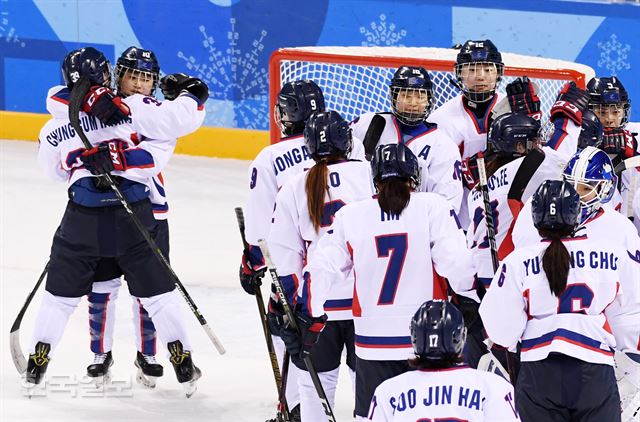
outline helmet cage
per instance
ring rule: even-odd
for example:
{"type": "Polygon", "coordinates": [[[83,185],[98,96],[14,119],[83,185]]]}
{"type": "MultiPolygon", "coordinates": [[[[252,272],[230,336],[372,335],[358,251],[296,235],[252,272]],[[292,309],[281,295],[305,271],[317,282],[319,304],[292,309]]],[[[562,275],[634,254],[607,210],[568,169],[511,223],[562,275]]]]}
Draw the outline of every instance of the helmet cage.
{"type": "MultiPolygon", "coordinates": [[[[484,60],[482,61],[475,61],[456,63],[454,68],[457,81],[462,90],[463,95],[469,100],[475,102],[482,103],[492,99],[504,74],[504,64],[484,60]],[[495,76],[495,80],[488,80],[488,89],[478,91],[469,87],[465,84],[464,79],[471,73],[475,75],[481,72],[489,72],[489,78],[493,73],[495,76]]],[[[487,53],[484,51],[477,51],[472,53],[472,58],[474,54],[487,53]]]]}
{"type": "MultiPolygon", "coordinates": [[[[590,103],[589,107],[600,119],[600,116],[604,116],[610,113],[615,113],[619,115],[618,117],[619,121],[618,125],[611,127],[617,128],[621,128],[625,126],[629,122],[630,108],[630,103],[627,101],[621,101],[623,102],[603,103],[590,103]]],[[[601,119],[599,120],[603,121],[606,119],[601,119]]]]}
{"type": "Polygon", "coordinates": [[[390,85],[390,93],[392,110],[397,119],[402,123],[409,126],[416,126],[423,122],[433,109],[433,92],[431,88],[419,88],[405,87],[394,85],[390,85]],[[414,111],[405,110],[412,107],[407,103],[417,103],[419,107],[414,111]],[[405,106],[399,107],[398,103],[403,103],[405,106]]]}
{"type": "MultiPolygon", "coordinates": [[[[116,77],[119,94],[122,95],[121,89],[122,79],[123,77],[127,76],[133,79],[138,79],[144,82],[152,81],[151,89],[149,93],[143,95],[153,95],[158,86],[159,80],[159,73],[149,70],[144,70],[137,68],[131,67],[121,64],[117,64],[115,70],[116,77]]],[[[144,63],[146,62],[140,61],[138,63],[144,63]]]]}
{"type": "Polygon", "coordinates": [[[583,222],[596,211],[600,209],[602,204],[609,202],[612,198],[615,190],[613,181],[600,179],[592,179],[577,177],[573,175],[564,173],[563,175],[563,179],[572,185],[577,192],[578,190],[578,185],[588,186],[589,190],[585,193],[581,194],[579,193],[580,198],[581,212],[580,221],[583,222]],[[593,198],[586,200],[593,192],[594,194],[593,198]]]}

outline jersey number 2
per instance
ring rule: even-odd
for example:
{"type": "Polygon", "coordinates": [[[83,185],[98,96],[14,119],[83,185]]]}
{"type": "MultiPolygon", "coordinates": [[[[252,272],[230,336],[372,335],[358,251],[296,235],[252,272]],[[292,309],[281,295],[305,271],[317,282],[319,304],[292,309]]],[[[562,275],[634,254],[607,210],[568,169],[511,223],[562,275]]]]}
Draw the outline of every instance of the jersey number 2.
{"type": "Polygon", "coordinates": [[[402,271],[406,257],[408,242],[407,233],[402,233],[398,234],[392,234],[379,236],[375,237],[377,252],[379,258],[388,257],[389,261],[381,289],[378,301],[378,305],[386,305],[393,304],[402,271]]]}

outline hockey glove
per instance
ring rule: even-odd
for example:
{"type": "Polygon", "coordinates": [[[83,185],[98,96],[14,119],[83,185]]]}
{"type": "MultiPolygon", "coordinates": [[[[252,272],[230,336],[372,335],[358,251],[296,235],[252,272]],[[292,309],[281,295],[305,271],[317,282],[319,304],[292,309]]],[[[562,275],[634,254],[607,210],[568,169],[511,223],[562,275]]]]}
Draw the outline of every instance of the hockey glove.
{"type": "Polygon", "coordinates": [[[164,95],[167,100],[174,100],[183,91],[187,91],[196,97],[199,101],[203,103],[207,101],[209,95],[208,86],[200,79],[189,76],[183,73],[176,73],[167,75],[160,80],[160,87],[164,95]]]}
{"type": "Polygon", "coordinates": [[[281,332],[284,327],[284,310],[282,305],[279,301],[275,300],[272,293],[272,297],[270,297],[268,305],[268,311],[266,316],[269,329],[272,335],[276,336],[280,336],[281,332]]]}
{"type": "Polygon", "coordinates": [[[471,327],[479,318],[479,309],[480,303],[479,303],[472,299],[462,295],[456,294],[452,299],[452,301],[460,311],[463,315],[464,323],[467,328],[471,327]]]}
{"type": "Polygon", "coordinates": [[[103,124],[110,125],[119,124],[130,116],[131,112],[127,104],[123,103],[121,98],[115,95],[109,88],[101,86],[93,86],[85,97],[83,104],[83,111],[90,113],[100,120],[103,124]]]}
{"type": "Polygon", "coordinates": [[[117,139],[103,142],[93,148],[86,150],[80,155],[80,159],[83,163],[86,169],[90,171],[94,175],[100,175],[108,173],[114,170],[119,171],[125,171],[127,167],[124,151],[128,146],[124,140],[117,139]]]}
{"type": "Polygon", "coordinates": [[[576,86],[575,82],[570,82],[565,85],[560,92],[555,103],[550,110],[551,122],[557,117],[565,117],[571,119],[576,125],[581,126],[582,124],[582,112],[588,108],[588,96],[586,92],[576,86]]]}
{"type": "Polygon", "coordinates": [[[506,86],[506,92],[510,107],[512,112],[524,113],[538,120],[541,118],[540,104],[540,100],[535,92],[533,83],[525,76],[522,79],[518,78],[506,86]]]}
{"type": "Polygon", "coordinates": [[[301,359],[309,355],[313,346],[316,344],[327,320],[327,314],[315,318],[308,316],[297,309],[295,316],[300,331],[299,333],[289,324],[281,330],[281,337],[288,351],[295,362],[295,358],[301,359]]]}
{"type": "Polygon", "coordinates": [[[262,285],[261,280],[264,275],[266,271],[266,267],[258,268],[260,267],[253,267],[244,254],[242,255],[242,261],[239,273],[240,282],[242,287],[247,293],[251,295],[255,295],[255,287],[262,285]]]}
{"type": "Polygon", "coordinates": [[[602,148],[607,154],[614,154],[623,159],[629,158],[639,154],[637,152],[638,146],[638,142],[633,134],[626,129],[618,128],[609,128],[604,129],[602,148]]]}
{"type": "Polygon", "coordinates": [[[475,187],[479,179],[478,167],[477,160],[477,154],[476,154],[461,161],[461,170],[463,186],[471,190],[475,187]]]}

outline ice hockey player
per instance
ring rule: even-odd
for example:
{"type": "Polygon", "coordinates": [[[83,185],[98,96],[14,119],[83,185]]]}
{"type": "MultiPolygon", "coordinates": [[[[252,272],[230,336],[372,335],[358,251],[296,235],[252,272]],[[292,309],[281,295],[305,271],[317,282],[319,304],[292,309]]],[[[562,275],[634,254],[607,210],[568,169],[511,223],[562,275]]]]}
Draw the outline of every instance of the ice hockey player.
{"type": "MultiPolygon", "coordinates": [[[[193,110],[192,116],[188,119],[180,109],[174,109],[173,113],[182,117],[183,126],[165,127],[158,130],[152,125],[146,124],[147,119],[152,120],[158,103],[153,95],[158,85],[160,68],[155,54],[151,51],[132,46],[126,49],[118,59],[116,69],[116,89],[118,95],[111,98],[114,103],[119,104],[124,98],[138,94],[147,98],[144,109],[149,111],[143,115],[136,113],[136,122],[146,122],[141,125],[146,132],[141,135],[149,137],[182,136],[198,128],[202,123],[204,116],[204,107],[185,104],[193,110]]],[[[122,272],[113,259],[102,259],[98,265],[96,282],[92,285],[92,293],[88,295],[91,340],[90,345],[95,359],[87,369],[87,375],[100,385],[109,376],[109,369],[113,362],[111,351],[113,342],[113,328],[115,319],[115,305],[121,283],[120,278],[122,272]]],[[[156,378],[163,375],[163,367],[155,361],[156,345],[156,336],[155,327],[147,312],[137,299],[133,298],[132,304],[134,332],[136,336],[137,355],[134,363],[138,369],[136,380],[148,387],[154,387],[156,378]]],[[[154,238],[164,251],[169,251],[168,207],[162,174],[158,172],[150,186],[150,195],[154,216],[158,221],[158,232],[154,238]]],[[[68,106],[69,86],[58,86],[50,89],[47,99],[47,108],[54,117],[66,118],[68,114],[68,106]]],[[[202,95],[206,92],[206,85],[191,77],[195,93],[202,95]]],[[[176,74],[163,77],[162,86],[166,91],[167,81],[171,78],[180,77],[184,79],[187,75],[176,74]]],[[[177,96],[174,88],[164,96],[173,99],[177,96]]],[[[72,51],[67,58],[75,57],[72,51]]],[[[142,137],[135,135],[134,141],[142,137]]],[[[140,105],[133,105],[135,111],[140,105]]]]}
{"type": "MultiPolygon", "coordinates": [[[[294,289],[303,278],[303,266],[313,253],[317,240],[330,230],[335,213],[348,203],[371,198],[375,193],[372,181],[370,165],[367,161],[347,160],[352,147],[352,135],[348,123],[335,111],[313,113],[307,121],[304,131],[305,146],[315,163],[307,172],[297,175],[283,186],[276,198],[276,205],[268,241],[272,257],[278,269],[281,281],[286,281],[288,301],[295,305],[299,292],[294,289]]],[[[353,274],[349,274],[350,282],[333,286],[324,305],[328,317],[323,334],[310,356],[314,367],[317,371],[330,404],[333,408],[343,348],[346,352],[346,363],[351,370],[355,371],[354,333],[352,312],[353,274]]],[[[300,398],[300,416],[302,421],[321,421],[327,418],[305,365],[297,354],[292,354],[292,361],[301,371],[298,378],[300,398]]],[[[280,330],[282,338],[292,333],[288,330],[280,330]]]]}
{"type": "Polygon", "coordinates": [[[378,386],[371,402],[368,419],[374,421],[423,421],[427,420],[484,421],[520,421],[515,407],[513,386],[501,377],[492,373],[473,369],[462,363],[462,352],[466,337],[466,330],[462,315],[454,305],[444,300],[430,300],[421,305],[411,320],[410,328],[414,357],[409,360],[409,365],[413,370],[387,380],[378,386]]]}
{"type": "Polygon", "coordinates": [[[408,370],[407,358],[411,356],[411,343],[407,324],[416,308],[426,300],[447,297],[447,287],[434,281],[433,276],[434,271],[447,278],[452,289],[457,293],[468,293],[474,296],[472,289],[474,271],[470,255],[455,213],[447,201],[438,194],[414,191],[420,184],[419,165],[416,156],[403,144],[390,144],[377,147],[371,164],[374,182],[378,192],[377,197],[345,205],[336,213],[331,232],[320,239],[307,264],[297,316],[302,333],[300,338],[287,344],[290,353],[308,354],[320,335],[326,319],[324,304],[334,283],[350,283],[348,276],[352,271],[357,275],[354,283],[353,302],[356,354],[356,415],[359,420],[366,418],[374,390],[383,381],[408,370]]]}
{"type": "MultiPolygon", "coordinates": [[[[616,76],[610,77],[594,77],[587,84],[587,92],[589,96],[589,106],[599,118],[603,125],[604,129],[603,143],[601,147],[611,158],[615,170],[621,161],[640,154],[637,138],[640,127],[640,123],[629,122],[631,103],[628,93],[621,81],[616,76]]],[[[635,167],[616,174],[619,176],[618,185],[621,197],[620,212],[633,219],[637,229],[640,230],[639,216],[633,212],[633,200],[640,186],[638,182],[640,169],[635,167]]]]}
{"type": "MultiPolygon", "coordinates": [[[[514,250],[501,264],[480,306],[480,313],[490,340],[514,351],[519,342],[521,366],[516,387],[516,407],[523,421],[562,420],[594,420],[621,421],[620,400],[614,372],[614,348],[621,350],[637,348],[638,331],[637,324],[630,325],[626,319],[638,314],[637,300],[640,283],[640,262],[614,236],[600,237],[585,236],[576,230],[580,222],[581,211],[580,196],[569,181],[544,181],[533,196],[532,215],[535,226],[544,241],[514,250]]],[[[618,233],[619,228],[610,228],[610,233],[618,233]]]]}
{"type": "MultiPolygon", "coordinates": [[[[303,133],[307,119],[312,113],[325,111],[324,94],[315,82],[308,80],[300,80],[285,83],[282,87],[276,101],[274,115],[283,137],[278,143],[267,146],[259,153],[249,167],[249,195],[245,210],[246,238],[250,246],[250,262],[243,256],[239,273],[241,286],[248,294],[255,295],[255,288],[260,285],[266,269],[263,256],[257,244],[259,239],[268,239],[277,193],[286,182],[315,164],[305,144],[303,133]]],[[[288,374],[286,400],[293,419],[299,418],[299,397],[297,385],[298,369],[294,366],[290,366],[288,374]]],[[[268,317],[269,324],[272,334],[277,333],[281,323],[280,316],[284,312],[276,298],[272,285],[268,317]]],[[[274,345],[278,354],[281,368],[284,345],[278,336],[273,336],[274,345]]]]}
{"type": "MultiPolygon", "coordinates": [[[[96,267],[103,258],[114,258],[128,283],[130,293],[138,298],[154,321],[161,339],[166,343],[178,380],[191,395],[200,372],[193,364],[189,345],[182,319],[182,306],[173,281],[159,263],[110,188],[103,183],[100,174],[112,173],[120,189],[149,232],[154,236],[159,229],[148,198],[153,176],[161,171],[173,152],[175,141],[169,135],[143,139],[141,129],[151,125],[149,114],[174,121],[185,120],[184,130],[195,120],[198,127],[205,115],[193,116],[206,98],[198,98],[185,91],[173,102],[149,104],[142,96],[131,96],[124,100],[115,98],[108,87],[110,80],[110,66],[103,54],[90,46],[70,53],[62,65],[68,92],[81,77],[88,77],[93,86],[85,101],[85,112],[80,113],[80,120],[93,147],[87,151],[66,118],[51,119],[41,131],[38,161],[53,179],[68,182],[70,199],[62,223],[54,237],[45,294],[37,319],[27,375],[28,382],[38,384],[45,373],[50,355],[61,338],[67,319],[83,295],[89,293],[96,278],[96,267]],[[104,117],[108,114],[111,124],[104,124],[91,115],[93,109],[104,117]],[[116,110],[105,114],[104,110],[116,110]],[[177,115],[181,109],[184,116],[177,115]]],[[[164,126],[155,127],[155,133],[160,135],[164,126]]]]}
{"type": "MultiPolygon", "coordinates": [[[[486,137],[491,123],[493,107],[503,98],[502,94],[495,92],[502,78],[504,66],[501,53],[491,40],[468,40],[461,47],[456,57],[456,63],[454,67],[455,80],[451,82],[460,89],[462,93],[445,102],[430,115],[430,119],[456,143],[459,148],[464,168],[466,159],[486,149],[486,137]]],[[[466,230],[469,223],[467,218],[466,199],[469,189],[473,186],[466,186],[460,213],[462,226],[466,230]]]]}
{"type": "Polygon", "coordinates": [[[391,112],[365,113],[352,123],[354,145],[363,144],[369,161],[376,145],[404,143],[418,158],[422,175],[419,191],[438,193],[448,200],[458,214],[462,200],[462,185],[460,177],[460,154],[456,145],[446,132],[439,129],[438,125],[427,121],[435,102],[432,82],[427,71],[423,67],[401,66],[395,72],[390,83],[391,112]]]}

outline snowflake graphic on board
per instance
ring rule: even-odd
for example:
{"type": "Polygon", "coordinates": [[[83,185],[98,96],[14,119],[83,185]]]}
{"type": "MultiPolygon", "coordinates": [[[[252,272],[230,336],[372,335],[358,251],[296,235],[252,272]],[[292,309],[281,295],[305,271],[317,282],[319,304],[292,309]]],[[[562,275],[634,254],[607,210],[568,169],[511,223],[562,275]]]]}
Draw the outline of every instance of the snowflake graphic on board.
{"type": "Polygon", "coordinates": [[[360,33],[365,36],[366,40],[361,43],[362,46],[405,46],[398,42],[407,35],[407,31],[404,29],[397,30],[395,23],[387,23],[387,19],[385,14],[380,14],[378,22],[371,22],[369,25],[370,28],[360,27],[360,33]]]}
{"type": "Polygon", "coordinates": [[[5,42],[10,43],[16,43],[20,45],[21,48],[26,46],[25,42],[19,39],[16,33],[16,29],[10,25],[9,12],[5,11],[6,7],[3,7],[2,3],[7,3],[9,0],[0,0],[0,41],[4,39],[5,42]]]}
{"type": "Polygon", "coordinates": [[[207,34],[207,30],[204,25],[198,26],[203,38],[202,44],[208,56],[208,62],[201,63],[192,55],[187,55],[182,51],[178,51],[177,56],[184,61],[187,68],[197,77],[206,82],[209,87],[210,97],[206,105],[208,111],[206,121],[208,125],[228,126],[257,129],[263,129],[268,128],[269,119],[268,106],[268,72],[264,67],[260,67],[259,62],[260,55],[264,53],[264,46],[263,41],[267,35],[267,31],[263,29],[260,33],[259,38],[253,40],[251,51],[242,52],[238,45],[240,34],[235,30],[236,18],[230,18],[230,29],[227,33],[228,47],[220,47],[214,37],[207,34]]]}
{"type": "Polygon", "coordinates": [[[616,76],[618,71],[625,70],[629,70],[631,66],[628,62],[628,54],[631,48],[629,44],[623,44],[618,41],[616,34],[612,34],[607,42],[598,42],[597,45],[601,51],[600,56],[600,60],[598,60],[597,65],[602,68],[607,69],[612,76],[616,76]]]}

